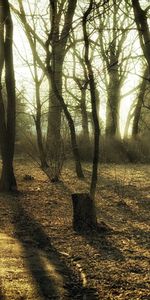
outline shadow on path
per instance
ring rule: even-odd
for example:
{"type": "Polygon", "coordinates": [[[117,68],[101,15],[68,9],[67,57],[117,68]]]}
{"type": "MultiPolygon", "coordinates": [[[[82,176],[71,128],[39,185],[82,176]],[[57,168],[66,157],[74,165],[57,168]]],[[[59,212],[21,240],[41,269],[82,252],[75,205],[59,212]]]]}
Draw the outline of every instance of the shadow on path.
{"type": "MultiPolygon", "coordinates": [[[[62,259],[56,249],[51,245],[51,241],[44,231],[41,225],[33,219],[33,217],[29,216],[22,206],[20,200],[19,202],[19,197],[15,197],[13,201],[10,204],[13,211],[12,222],[15,229],[14,237],[17,239],[22,246],[24,251],[24,257],[31,274],[35,281],[37,286],[37,289],[41,295],[42,299],[61,299],[61,297],[59,298],[61,292],[64,293],[64,290],[59,290],[58,278],[53,277],[47,270],[42,257],[44,256],[49,262],[55,268],[58,273],[62,270],[63,274],[61,274],[62,276],[65,274],[73,280],[73,275],[67,267],[62,261],[62,259]]],[[[68,297],[72,297],[72,290],[67,290],[68,297]]],[[[79,282],[75,284],[77,284],[78,288],[81,287],[79,282]]]]}
{"type": "MultiPolygon", "coordinates": [[[[124,261],[124,257],[122,253],[119,248],[118,249],[112,241],[114,233],[108,230],[108,233],[107,230],[108,229],[104,230],[102,225],[102,229],[99,229],[103,232],[95,232],[90,234],[86,233],[83,233],[83,235],[86,239],[88,243],[91,246],[99,252],[101,259],[109,261],[124,261]]],[[[101,224],[99,224],[97,225],[101,228],[101,224]]]]}
{"type": "MultiPolygon", "coordinates": [[[[50,237],[45,233],[42,227],[33,217],[28,214],[22,206],[20,201],[19,196],[14,196],[9,203],[12,212],[11,221],[13,225],[14,229],[14,237],[18,240],[22,247],[23,251],[23,257],[26,262],[28,268],[34,280],[38,294],[43,300],[54,299],[83,299],[84,296],[92,292],[88,288],[84,288],[81,282],[73,273],[67,265],[64,259],[56,249],[54,246],[52,246],[50,237]],[[45,262],[50,266],[48,270],[45,263],[45,262]],[[59,285],[59,280],[62,281],[59,285]]],[[[93,290],[92,300],[97,299],[93,290]]]]}
{"type": "Polygon", "coordinates": [[[150,250],[150,231],[143,230],[139,228],[134,228],[132,229],[131,230],[132,234],[134,238],[134,239],[139,246],[145,249],[150,250]]]}

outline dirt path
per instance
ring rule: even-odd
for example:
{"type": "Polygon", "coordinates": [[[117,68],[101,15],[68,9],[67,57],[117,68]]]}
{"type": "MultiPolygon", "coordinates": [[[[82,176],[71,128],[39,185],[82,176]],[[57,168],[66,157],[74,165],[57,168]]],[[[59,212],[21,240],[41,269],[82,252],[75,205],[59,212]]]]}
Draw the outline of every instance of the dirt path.
{"type": "Polygon", "coordinates": [[[37,284],[40,291],[45,296],[53,298],[56,293],[55,291],[57,286],[57,293],[64,295],[63,283],[63,279],[60,273],[60,267],[57,261],[57,271],[56,268],[56,261],[53,256],[48,262],[44,255],[29,245],[28,244],[30,255],[26,254],[23,248],[17,240],[2,234],[1,239],[1,245],[0,249],[1,253],[1,257],[0,261],[1,267],[1,275],[3,279],[2,285],[4,294],[8,299],[12,299],[12,295],[14,294],[14,299],[39,299],[38,293],[34,285],[37,284]],[[30,272],[28,269],[27,260],[30,261],[30,272]],[[42,264],[42,269],[39,263],[39,257],[42,264]],[[33,274],[36,280],[32,279],[32,274],[33,274]],[[48,273],[50,274],[48,279],[48,273]],[[45,282],[49,280],[49,282],[45,282]],[[33,282],[36,281],[36,283],[33,282]]]}
{"type": "Polygon", "coordinates": [[[6,233],[0,232],[0,263],[1,285],[1,290],[0,299],[12,299],[10,300],[33,299],[38,300],[55,299],[77,299],[78,295],[84,295],[83,287],[81,282],[77,280],[68,268],[63,259],[55,248],[51,245],[51,241],[44,231],[41,225],[34,220],[34,218],[28,215],[21,205],[19,196],[10,198],[9,195],[7,199],[5,195],[5,200],[3,203],[3,212],[7,212],[7,224],[6,233]]]}
{"type": "Polygon", "coordinates": [[[28,242],[28,251],[24,243],[24,247],[15,239],[3,234],[0,241],[0,250],[1,254],[0,261],[2,281],[2,295],[4,295],[4,299],[56,299],[59,297],[63,299],[69,297],[67,290],[65,287],[65,269],[62,263],[55,257],[54,253],[49,253],[48,257],[43,252],[32,246],[28,242]]]}

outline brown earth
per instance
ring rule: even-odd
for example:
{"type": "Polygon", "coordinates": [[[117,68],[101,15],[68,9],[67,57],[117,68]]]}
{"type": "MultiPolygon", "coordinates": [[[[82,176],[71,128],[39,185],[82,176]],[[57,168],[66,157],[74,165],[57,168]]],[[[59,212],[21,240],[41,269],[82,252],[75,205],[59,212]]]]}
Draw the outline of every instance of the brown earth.
{"type": "Polygon", "coordinates": [[[77,179],[74,173],[72,164],[65,167],[62,176],[62,181],[56,184],[50,183],[44,174],[35,166],[31,163],[19,160],[15,164],[18,186],[20,193],[12,195],[0,194],[0,299],[12,300],[27,299],[33,300],[60,299],[96,299],[109,300],[113,299],[130,300],[146,300],[150,299],[150,225],[150,170],[148,165],[100,165],[99,178],[96,199],[98,220],[103,230],[91,234],[87,233],[80,235],[74,232],[72,228],[72,212],[71,193],[88,191],[90,176],[90,165],[84,164],[86,179],[81,181],[77,179]],[[27,173],[35,179],[27,180],[23,179],[27,173]]]}

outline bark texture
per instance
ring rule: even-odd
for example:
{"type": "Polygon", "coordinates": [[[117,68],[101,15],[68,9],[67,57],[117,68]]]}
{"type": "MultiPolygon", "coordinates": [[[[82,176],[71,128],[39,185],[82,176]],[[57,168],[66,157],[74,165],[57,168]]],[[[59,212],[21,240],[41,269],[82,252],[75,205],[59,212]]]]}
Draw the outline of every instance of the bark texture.
{"type": "MultiPolygon", "coordinates": [[[[84,14],[82,23],[83,27],[84,42],[85,48],[85,62],[87,69],[88,76],[90,89],[90,93],[92,109],[92,114],[94,126],[94,142],[93,159],[92,172],[92,176],[90,190],[90,195],[93,200],[94,200],[96,189],[97,179],[98,166],[99,158],[99,147],[100,129],[98,116],[97,109],[97,103],[98,101],[97,96],[95,83],[94,79],[94,75],[91,63],[89,56],[89,51],[90,47],[88,35],[87,30],[87,21],[93,7],[93,1],[91,0],[88,8],[84,14]]],[[[93,202],[93,207],[94,205],[94,201],[93,202]]]]}
{"type": "Polygon", "coordinates": [[[82,194],[72,194],[73,212],[73,229],[76,231],[84,231],[90,230],[96,228],[97,224],[97,222],[95,208],[93,205],[93,201],[90,196],[91,195],[84,193],[80,193],[82,194]]]}
{"type": "Polygon", "coordinates": [[[81,108],[82,124],[83,140],[89,144],[90,144],[89,130],[88,123],[88,115],[86,105],[86,90],[84,89],[82,89],[81,94],[81,108]]]}
{"type": "Polygon", "coordinates": [[[13,191],[17,189],[17,186],[13,168],[13,164],[15,141],[15,130],[16,108],[15,80],[14,74],[13,57],[13,51],[12,47],[13,39],[13,26],[10,12],[9,3],[7,0],[5,1],[0,0],[0,61],[0,141],[2,160],[2,173],[0,181],[0,191],[13,191]],[[7,107],[5,112],[3,99],[2,88],[2,73],[5,62],[5,80],[7,95],[7,107]]]}
{"type": "MultiPolygon", "coordinates": [[[[73,120],[62,95],[62,71],[65,54],[66,45],[67,43],[69,34],[72,24],[74,13],[76,6],[77,0],[69,0],[67,10],[65,14],[63,27],[60,34],[60,25],[61,11],[57,9],[58,7],[58,1],[50,1],[51,15],[52,16],[51,21],[51,31],[48,37],[46,45],[47,49],[47,56],[46,60],[47,72],[49,74],[49,78],[51,86],[51,92],[53,96],[52,98],[53,100],[52,106],[49,111],[49,118],[51,118],[51,123],[49,123],[48,134],[48,145],[49,143],[49,138],[52,139],[51,133],[53,132],[54,141],[51,140],[50,147],[52,147],[52,143],[56,144],[54,150],[59,149],[60,138],[59,131],[60,133],[61,111],[63,109],[66,118],[69,126],[70,131],[72,148],[75,161],[76,171],[78,177],[83,178],[84,176],[81,165],[76,136],[75,128],[73,120]],[[50,44],[52,49],[52,53],[49,52],[49,48],[50,44]],[[54,123],[56,127],[54,128],[54,123]]],[[[63,7],[60,8],[63,9],[63,7]]]]}
{"type": "Polygon", "coordinates": [[[140,41],[141,47],[143,51],[143,53],[148,64],[149,70],[149,74],[148,78],[150,78],[150,32],[147,17],[147,10],[143,10],[140,5],[140,1],[138,0],[132,0],[132,4],[134,12],[135,20],[137,27],[140,41]]]}
{"type": "Polygon", "coordinates": [[[63,109],[65,116],[67,120],[70,131],[71,139],[72,150],[73,152],[75,163],[76,171],[78,178],[84,178],[84,176],[81,164],[79,151],[78,148],[76,134],[74,123],[71,115],[65,103],[64,98],[60,95],[58,90],[57,87],[55,80],[54,80],[52,71],[50,71],[51,77],[51,81],[53,88],[54,91],[56,96],[59,101],[60,104],[63,109]]]}
{"type": "Polygon", "coordinates": [[[106,110],[106,135],[109,136],[114,136],[118,137],[120,135],[119,132],[119,117],[120,97],[120,80],[118,70],[118,66],[116,65],[115,67],[111,67],[111,68],[109,71],[109,79],[108,92],[108,96],[106,110]]]}
{"type": "Polygon", "coordinates": [[[51,26],[51,31],[48,37],[46,44],[46,59],[47,73],[49,77],[50,91],[50,97],[48,119],[47,146],[49,150],[52,155],[55,153],[56,149],[60,149],[61,135],[61,114],[62,108],[58,98],[53,87],[54,86],[51,82],[51,72],[53,73],[53,77],[55,81],[56,86],[60,96],[62,96],[62,77],[63,61],[64,63],[66,45],[68,40],[69,33],[72,25],[72,22],[76,6],[77,0],[72,0],[68,1],[68,5],[66,11],[65,11],[64,7],[65,1],[62,1],[61,5],[59,5],[58,0],[54,1],[51,0],[50,3],[51,16],[50,20],[51,26]],[[60,27],[60,22],[63,12],[64,14],[64,23],[62,29],[60,27]],[[51,54],[49,48],[51,45],[51,54]],[[51,68],[48,67],[51,66],[51,68]]]}
{"type": "Polygon", "coordinates": [[[144,74],[140,87],[139,93],[137,99],[137,101],[134,112],[133,124],[132,131],[132,135],[135,139],[136,138],[139,132],[139,125],[141,114],[142,106],[144,102],[144,98],[146,90],[147,82],[146,78],[148,74],[148,69],[146,69],[144,73],[144,74]]]}

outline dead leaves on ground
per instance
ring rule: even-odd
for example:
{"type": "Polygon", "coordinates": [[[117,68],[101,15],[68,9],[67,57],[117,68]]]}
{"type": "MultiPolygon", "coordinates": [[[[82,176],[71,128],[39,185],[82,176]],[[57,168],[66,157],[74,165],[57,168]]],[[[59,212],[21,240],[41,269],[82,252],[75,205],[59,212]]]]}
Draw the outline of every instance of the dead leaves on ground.
{"type": "MultiPolygon", "coordinates": [[[[96,200],[98,220],[108,225],[111,230],[105,233],[95,233],[92,235],[86,234],[82,236],[75,233],[72,228],[72,212],[71,193],[76,192],[87,192],[89,188],[90,165],[85,164],[85,169],[86,179],[81,181],[77,179],[71,167],[67,166],[62,175],[62,181],[56,184],[52,184],[40,170],[30,163],[20,165],[16,162],[16,171],[18,179],[18,185],[21,192],[19,196],[19,200],[25,211],[38,222],[40,223],[44,231],[51,238],[51,243],[64,258],[68,267],[72,269],[76,276],[85,276],[86,280],[86,287],[89,292],[89,299],[94,299],[90,294],[92,290],[97,291],[97,298],[107,300],[116,299],[127,300],[146,300],[150,299],[149,289],[150,285],[149,268],[149,244],[150,240],[149,225],[150,214],[149,209],[149,189],[150,185],[149,178],[149,167],[145,165],[104,165],[100,166],[96,200]],[[35,180],[23,180],[26,173],[35,180]]],[[[12,236],[15,226],[12,222],[13,204],[11,210],[7,202],[16,200],[8,196],[0,196],[1,219],[0,223],[1,227],[1,232],[6,233],[12,236]]]]}

